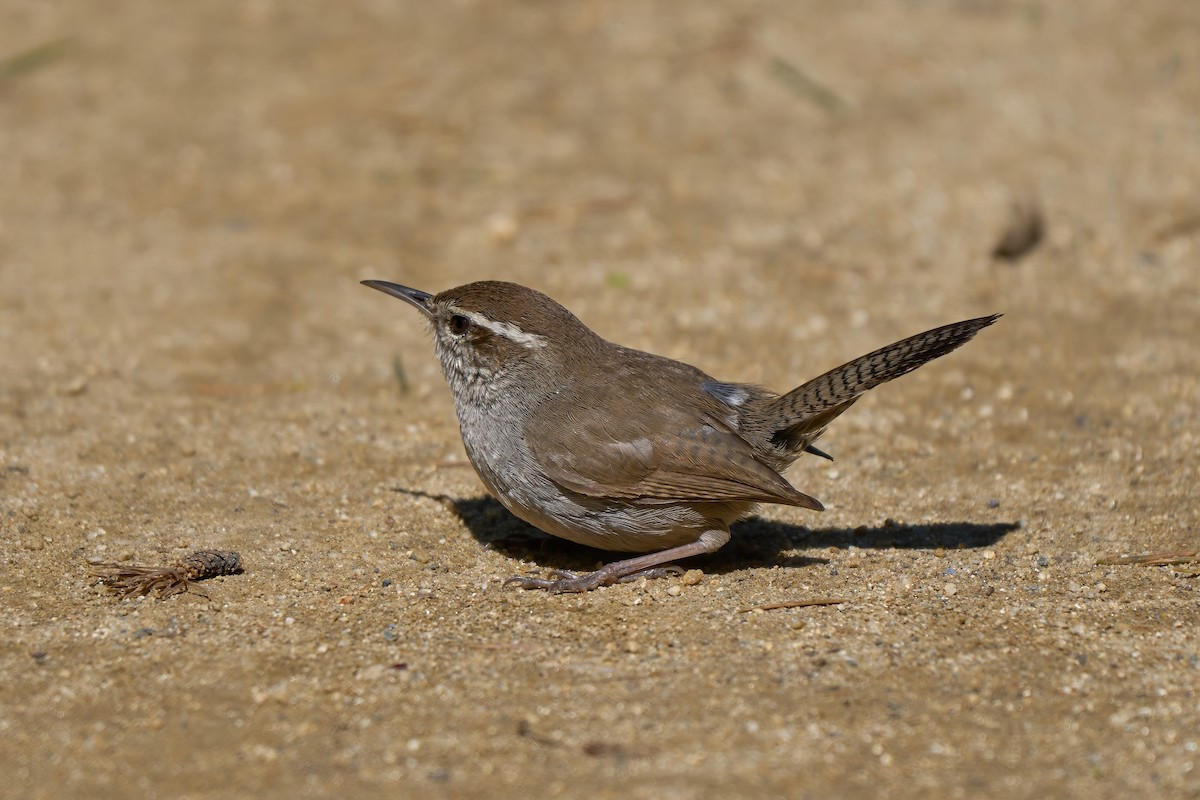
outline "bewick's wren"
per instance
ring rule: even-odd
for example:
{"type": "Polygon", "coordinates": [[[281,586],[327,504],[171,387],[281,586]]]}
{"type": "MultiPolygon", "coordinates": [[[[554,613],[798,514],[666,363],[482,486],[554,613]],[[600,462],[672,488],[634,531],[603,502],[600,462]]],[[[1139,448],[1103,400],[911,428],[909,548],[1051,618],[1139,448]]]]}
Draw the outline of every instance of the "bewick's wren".
{"type": "Polygon", "coordinates": [[[560,592],[587,591],[681,558],[715,551],[730,539],[729,525],[763,502],[823,510],[819,501],[796,490],[779,474],[805,452],[827,457],[812,445],[830,423],[868,390],[956,349],[998,318],[996,314],[940,327],[898,342],[847,363],[781,396],[756,386],[718,381],[690,365],[607,342],[550,297],[520,285],[493,281],[475,282],[434,295],[388,282],[371,280],[362,283],[412,304],[425,315],[433,331],[436,351],[453,395],[466,452],[483,483],[510,512],[547,533],[600,549],[646,553],[579,575],[559,571],[552,580],[521,576],[508,579],[519,586],[560,592]]]}

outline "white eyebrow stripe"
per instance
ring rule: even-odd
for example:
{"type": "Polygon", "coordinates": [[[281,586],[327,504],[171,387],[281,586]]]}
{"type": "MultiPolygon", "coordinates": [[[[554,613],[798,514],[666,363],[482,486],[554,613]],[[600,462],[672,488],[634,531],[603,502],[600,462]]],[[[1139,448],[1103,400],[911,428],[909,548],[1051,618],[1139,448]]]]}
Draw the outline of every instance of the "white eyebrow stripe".
{"type": "Polygon", "coordinates": [[[540,335],[529,333],[512,324],[489,319],[476,312],[460,312],[467,316],[473,323],[528,349],[538,349],[546,346],[546,339],[540,335]]]}

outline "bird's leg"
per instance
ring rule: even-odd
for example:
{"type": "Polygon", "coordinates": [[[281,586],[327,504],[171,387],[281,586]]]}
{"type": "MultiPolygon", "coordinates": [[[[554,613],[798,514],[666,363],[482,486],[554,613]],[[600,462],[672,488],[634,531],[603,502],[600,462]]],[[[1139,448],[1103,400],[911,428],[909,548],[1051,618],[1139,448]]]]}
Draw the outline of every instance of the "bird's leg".
{"type": "Polygon", "coordinates": [[[505,580],[505,585],[514,584],[526,589],[544,589],[552,593],[584,592],[616,583],[627,577],[636,576],[643,572],[655,572],[661,565],[674,560],[716,551],[729,540],[730,534],[727,529],[707,530],[697,541],[665,550],[610,563],[593,572],[578,575],[564,570],[555,570],[553,579],[543,579],[524,576],[515,576],[505,580]]]}

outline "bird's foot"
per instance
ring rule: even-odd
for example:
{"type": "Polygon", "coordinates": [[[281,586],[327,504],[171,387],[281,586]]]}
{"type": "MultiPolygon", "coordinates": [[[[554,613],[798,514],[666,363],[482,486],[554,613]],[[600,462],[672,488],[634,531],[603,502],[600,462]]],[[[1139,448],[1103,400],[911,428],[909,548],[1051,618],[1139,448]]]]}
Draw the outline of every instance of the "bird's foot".
{"type": "Polygon", "coordinates": [[[617,582],[620,576],[604,568],[593,572],[580,574],[565,570],[551,570],[551,578],[537,578],[529,576],[513,576],[504,581],[505,586],[512,584],[525,589],[543,589],[553,594],[562,593],[585,592],[617,582]]]}
{"type": "Polygon", "coordinates": [[[591,573],[577,574],[563,570],[551,571],[552,579],[544,579],[525,576],[515,576],[506,580],[504,585],[514,584],[526,589],[542,589],[552,593],[584,592],[625,580],[662,577],[671,574],[681,574],[683,569],[668,563],[678,559],[713,552],[729,540],[728,528],[715,528],[704,533],[695,541],[687,544],[610,563],[591,573]]]}
{"type": "Polygon", "coordinates": [[[618,564],[610,564],[594,572],[579,574],[565,570],[551,570],[552,578],[537,578],[529,576],[514,576],[507,579],[503,585],[516,585],[524,589],[541,589],[553,594],[586,592],[604,586],[647,578],[657,578],[682,574],[682,568],[673,565],[646,569],[623,575],[621,569],[612,569],[618,564]]]}

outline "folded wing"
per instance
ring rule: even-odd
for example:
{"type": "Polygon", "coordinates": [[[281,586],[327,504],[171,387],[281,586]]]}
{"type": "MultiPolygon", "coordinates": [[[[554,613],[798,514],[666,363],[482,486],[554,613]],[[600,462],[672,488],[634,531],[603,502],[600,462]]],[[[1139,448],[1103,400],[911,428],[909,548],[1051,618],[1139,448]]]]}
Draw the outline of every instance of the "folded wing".
{"type": "Polygon", "coordinates": [[[527,430],[526,438],[537,461],[551,479],[567,490],[587,496],[650,505],[696,502],[769,502],[822,510],[822,505],[815,499],[794,489],[779,473],[756,458],[751,446],[724,423],[715,399],[697,392],[696,399],[663,407],[654,415],[638,414],[636,418],[607,416],[597,410],[621,406],[595,402],[582,408],[560,409],[567,413],[539,413],[527,430]]]}

